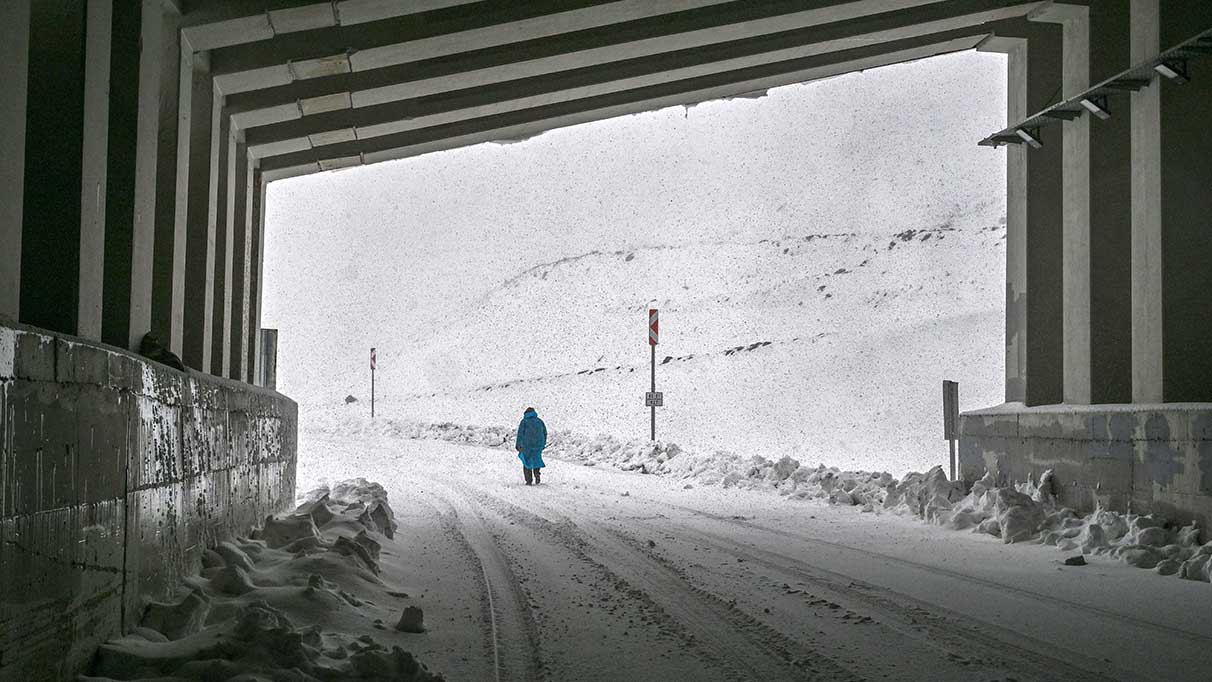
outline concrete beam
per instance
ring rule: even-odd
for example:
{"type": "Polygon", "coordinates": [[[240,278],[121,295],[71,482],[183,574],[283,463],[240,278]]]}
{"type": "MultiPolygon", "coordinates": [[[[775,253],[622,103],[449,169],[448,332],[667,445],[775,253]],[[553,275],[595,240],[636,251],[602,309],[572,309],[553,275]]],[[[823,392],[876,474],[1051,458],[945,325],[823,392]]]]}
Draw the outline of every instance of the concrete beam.
{"type": "MultiPolygon", "coordinates": [[[[622,0],[562,11],[550,12],[558,3],[521,3],[498,0],[473,13],[458,7],[438,11],[426,16],[424,21],[408,16],[351,26],[338,26],[318,31],[305,31],[269,40],[214,51],[212,56],[217,82],[224,93],[233,93],[288,83],[293,80],[382,67],[494,47],[562,34],[622,24],[723,4],[730,0],[668,0],[658,3],[647,0],[622,0]]],[[[895,0],[859,0],[859,4],[890,6],[895,0]]],[[[932,0],[899,0],[900,6],[932,0]]],[[[793,6],[789,0],[776,0],[775,5],[793,6]]],[[[731,7],[731,14],[736,15],[739,9],[731,7]]]]}
{"type": "Polygon", "coordinates": [[[6,84],[5,96],[0,99],[0,155],[6,162],[0,165],[0,242],[6,246],[0,254],[0,318],[7,317],[14,321],[19,317],[21,272],[22,214],[24,186],[27,86],[30,28],[30,0],[13,0],[0,4],[0,80],[6,84]]]}
{"type": "MultiPolygon", "coordinates": [[[[775,36],[736,42],[714,48],[682,50],[601,67],[590,67],[451,92],[441,92],[397,102],[313,114],[286,123],[251,128],[246,135],[253,155],[264,156],[308,149],[341,137],[362,139],[514,111],[653,86],[681,80],[823,55],[830,61],[846,61],[880,50],[898,51],[913,46],[946,40],[982,24],[1003,18],[1007,12],[1003,9],[902,25],[875,32],[855,34],[862,27],[849,22],[787,32],[775,36]]],[[[433,88],[448,87],[447,79],[438,79],[433,88]]]]}
{"type": "Polygon", "coordinates": [[[412,0],[406,3],[389,0],[330,0],[326,2],[311,0],[278,0],[274,2],[229,2],[224,5],[227,11],[222,14],[191,13],[189,17],[190,24],[184,31],[184,36],[196,50],[211,50],[270,39],[291,33],[337,26],[349,26],[403,16],[421,14],[437,10],[480,2],[482,0],[412,0]]]}
{"type": "Polygon", "coordinates": [[[886,41],[1022,15],[1040,3],[1006,3],[981,1],[934,3],[903,9],[895,14],[867,15],[874,7],[857,2],[828,13],[818,8],[738,22],[722,15],[711,24],[680,15],[658,22],[644,22],[642,31],[632,28],[625,32],[609,28],[460,54],[457,58],[443,57],[409,62],[404,65],[295,81],[283,86],[242,93],[228,93],[228,106],[240,127],[247,128],[293,120],[321,112],[376,105],[531,78],[570,74],[589,67],[609,65],[606,75],[647,57],[654,63],[667,58],[673,60],[672,67],[686,66],[685,56],[705,52],[700,62],[753,55],[845,38],[855,39],[857,48],[866,35],[900,30],[904,33],[879,35],[876,40],[886,41]],[[950,25],[939,23],[967,15],[971,19],[950,25]],[[922,31],[912,28],[918,24],[936,24],[922,31]]]}
{"type": "Polygon", "coordinates": [[[812,66],[796,71],[754,74],[748,79],[723,78],[714,82],[699,80],[667,85],[658,90],[625,93],[627,97],[594,98],[512,114],[489,117],[418,131],[384,136],[300,153],[262,159],[261,164],[265,177],[271,181],[331,168],[401,158],[488,141],[525,139],[555,128],[678,105],[690,105],[789,84],[830,77],[843,73],[973,48],[986,36],[980,34],[894,52],[877,51],[868,57],[844,62],[812,66]]]}

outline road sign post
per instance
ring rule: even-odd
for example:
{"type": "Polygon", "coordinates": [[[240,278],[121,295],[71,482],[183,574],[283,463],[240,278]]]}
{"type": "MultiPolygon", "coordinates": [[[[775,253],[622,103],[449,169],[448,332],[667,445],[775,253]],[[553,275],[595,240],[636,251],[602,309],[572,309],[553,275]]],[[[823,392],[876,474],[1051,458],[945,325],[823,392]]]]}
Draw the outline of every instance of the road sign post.
{"type": "Polygon", "coordinates": [[[376,349],[372,346],[370,354],[371,386],[371,397],[370,402],[372,419],[375,417],[375,372],[377,364],[376,349]]]}
{"type": "Polygon", "coordinates": [[[956,442],[959,436],[958,382],[943,380],[943,387],[944,438],[949,441],[950,463],[950,478],[953,482],[957,477],[956,442]]]}
{"type": "Polygon", "coordinates": [[[658,311],[655,309],[649,309],[649,343],[651,351],[651,375],[650,394],[646,398],[646,403],[650,406],[651,416],[651,422],[650,439],[655,442],[655,419],[657,400],[650,398],[656,395],[655,374],[655,351],[658,340],[658,311]]]}

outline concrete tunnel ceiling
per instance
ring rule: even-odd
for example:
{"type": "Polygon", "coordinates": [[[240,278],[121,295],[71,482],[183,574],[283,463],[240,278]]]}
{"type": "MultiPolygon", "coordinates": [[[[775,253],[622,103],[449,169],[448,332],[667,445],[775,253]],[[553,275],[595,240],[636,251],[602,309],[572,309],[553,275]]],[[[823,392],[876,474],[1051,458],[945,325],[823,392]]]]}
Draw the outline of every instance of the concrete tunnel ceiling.
{"type": "Polygon", "coordinates": [[[541,0],[335,0],[330,2],[198,0],[183,7],[182,48],[205,61],[213,78],[214,111],[221,112],[265,181],[416,155],[480,142],[521,140],[558,127],[678,105],[762,93],[770,88],[977,47],[997,32],[998,23],[1048,11],[1049,2],[1002,0],[541,0]]]}

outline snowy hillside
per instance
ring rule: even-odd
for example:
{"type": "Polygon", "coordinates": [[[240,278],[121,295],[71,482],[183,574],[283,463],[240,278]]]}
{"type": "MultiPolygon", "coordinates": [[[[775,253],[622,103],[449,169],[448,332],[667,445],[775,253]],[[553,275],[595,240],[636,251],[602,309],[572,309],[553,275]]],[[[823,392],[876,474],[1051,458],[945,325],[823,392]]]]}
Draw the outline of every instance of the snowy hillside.
{"type": "Polygon", "coordinates": [[[772,91],[768,97],[673,109],[554,131],[524,143],[475,147],[274,184],[268,206],[265,326],[281,328],[279,387],[306,408],[339,405],[345,394],[368,398],[368,347],[378,347],[380,411],[409,419],[509,425],[531,404],[556,428],[631,437],[647,434],[648,347],[645,341],[647,308],[662,310],[657,383],[668,405],[658,412],[658,436],[690,447],[767,455],[781,453],[855,469],[922,470],[946,457],[938,406],[942,378],[959,380],[964,408],[1001,402],[1004,340],[1004,156],[973,143],[1004,123],[1004,59],[995,55],[967,53],[772,91]],[[977,112],[941,133],[935,124],[957,100],[976,102],[977,112]]]}

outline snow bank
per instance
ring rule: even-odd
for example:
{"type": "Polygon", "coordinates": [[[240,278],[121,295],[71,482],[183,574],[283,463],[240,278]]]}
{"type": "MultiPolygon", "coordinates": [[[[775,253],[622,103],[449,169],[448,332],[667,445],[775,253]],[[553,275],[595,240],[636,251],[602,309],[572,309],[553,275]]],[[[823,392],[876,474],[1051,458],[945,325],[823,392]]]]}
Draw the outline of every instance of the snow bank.
{"type": "Polygon", "coordinates": [[[338,680],[369,682],[429,682],[443,680],[398,645],[383,642],[417,635],[386,635],[385,615],[407,620],[410,634],[424,632],[420,608],[392,604],[407,597],[378,578],[380,547],[397,525],[382,487],[360,478],[305,494],[299,507],[291,514],[269,518],[250,538],[240,538],[205,549],[200,574],[184,578],[178,601],[147,603],[141,622],[130,634],[102,645],[95,659],[90,681],[163,680],[334,682],[338,680]]]}
{"type": "MultiPolygon", "coordinates": [[[[1000,538],[1004,543],[1033,542],[1055,546],[1062,551],[1111,557],[1143,569],[1212,583],[1212,536],[1195,524],[1178,527],[1158,515],[1123,514],[1101,509],[1084,516],[1056,502],[1053,472],[1047,471],[1038,480],[1002,486],[988,473],[968,490],[962,482],[949,480],[939,465],[924,473],[912,472],[897,480],[887,472],[845,471],[833,467],[804,465],[787,455],[774,460],[760,455],[747,456],[725,451],[691,452],[669,442],[621,439],[608,435],[586,436],[564,431],[550,433],[547,454],[587,466],[604,465],[623,470],[684,479],[690,488],[693,484],[767,490],[794,500],[820,500],[834,505],[857,506],[864,512],[883,512],[915,517],[952,530],[968,530],[1000,538]]],[[[514,430],[507,427],[480,427],[446,423],[428,424],[382,419],[373,422],[356,417],[332,415],[311,426],[333,434],[370,433],[397,438],[428,439],[513,450],[514,430]]]]}

